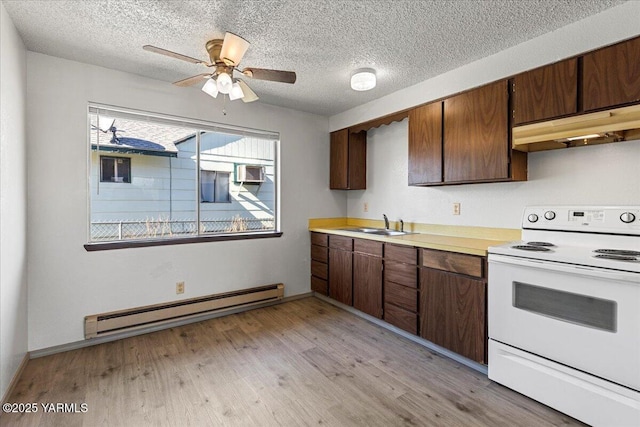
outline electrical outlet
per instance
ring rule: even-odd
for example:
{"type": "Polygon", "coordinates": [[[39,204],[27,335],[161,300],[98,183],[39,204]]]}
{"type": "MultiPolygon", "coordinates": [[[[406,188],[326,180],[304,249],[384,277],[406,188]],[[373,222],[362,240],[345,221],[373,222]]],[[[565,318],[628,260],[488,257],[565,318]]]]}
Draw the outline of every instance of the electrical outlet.
{"type": "Polygon", "coordinates": [[[177,282],[176,285],[176,294],[183,294],[185,291],[185,282],[177,282]]]}
{"type": "Polygon", "coordinates": [[[460,210],[461,208],[460,203],[457,202],[453,204],[453,215],[460,215],[460,210]]]}
{"type": "Polygon", "coordinates": [[[368,202],[364,202],[363,207],[363,212],[368,212],[369,210],[369,206],[368,202]]]}

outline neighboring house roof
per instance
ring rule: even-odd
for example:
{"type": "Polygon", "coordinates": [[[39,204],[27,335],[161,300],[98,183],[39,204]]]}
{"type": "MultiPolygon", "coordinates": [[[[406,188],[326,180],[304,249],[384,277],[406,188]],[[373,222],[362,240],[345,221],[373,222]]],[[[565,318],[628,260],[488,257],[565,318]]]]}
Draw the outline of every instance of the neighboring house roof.
{"type": "Polygon", "coordinates": [[[99,144],[100,151],[115,152],[133,154],[142,154],[159,156],[176,157],[178,151],[175,142],[194,135],[193,129],[168,126],[157,123],[130,120],[121,118],[116,118],[113,125],[115,132],[116,140],[112,130],[103,131],[95,129],[96,116],[92,113],[90,120],[92,127],[90,135],[92,150],[97,150],[99,144]]]}

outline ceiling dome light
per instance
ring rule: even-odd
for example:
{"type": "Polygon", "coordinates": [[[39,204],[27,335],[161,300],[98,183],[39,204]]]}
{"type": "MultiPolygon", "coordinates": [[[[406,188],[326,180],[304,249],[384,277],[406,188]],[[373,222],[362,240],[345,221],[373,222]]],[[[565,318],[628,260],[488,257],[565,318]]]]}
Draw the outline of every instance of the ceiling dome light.
{"type": "Polygon", "coordinates": [[[217,80],[217,88],[220,93],[227,94],[231,91],[233,83],[232,78],[227,73],[223,72],[218,75],[217,80]]]}
{"type": "Polygon", "coordinates": [[[351,89],[358,91],[364,91],[372,89],[376,86],[376,77],[374,69],[360,69],[353,74],[351,78],[351,89]]]}
{"type": "Polygon", "coordinates": [[[212,78],[208,78],[206,82],[202,88],[202,92],[203,91],[211,96],[215,98],[217,97],[219,91],[218,90],[216,81],[212,78]]]}

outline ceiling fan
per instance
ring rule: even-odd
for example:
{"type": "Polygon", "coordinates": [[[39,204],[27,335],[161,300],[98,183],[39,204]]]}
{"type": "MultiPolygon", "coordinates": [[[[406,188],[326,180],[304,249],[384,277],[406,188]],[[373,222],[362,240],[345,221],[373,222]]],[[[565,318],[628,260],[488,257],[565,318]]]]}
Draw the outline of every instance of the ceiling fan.
{"type": "Polygon", "coordinates": [[[296,80],[296,72],[257,68],[248,68],[240,69],[238,66],[250,44],[250,43],[241,37],[227,31],[223,39],[217,39],[209,40],[205,46],[210,58],[210,62],[203,61],[195,58],[150,45],[142,46],[145,50],[196,64],[201,64],[214,69],[209,73],[203,73],[172,83],[178,86],[185,87],[206,80],[202,90],[215,98],[220,93],[229,95],[230,100],[241,99],[245,102],[252,102],[258,100],[258,97],[242,79],[234,77],[234,71],[252,79],[280,82],[293,84],[296,80]]]}

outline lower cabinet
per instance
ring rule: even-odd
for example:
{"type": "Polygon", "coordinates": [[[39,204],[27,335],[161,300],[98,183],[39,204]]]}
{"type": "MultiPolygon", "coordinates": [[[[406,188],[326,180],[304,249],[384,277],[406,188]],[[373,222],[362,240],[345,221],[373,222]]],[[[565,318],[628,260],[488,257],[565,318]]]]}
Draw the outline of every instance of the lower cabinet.
{"type": "Polygon", "coordinates": [[[421,337],[479,363],[486,363],[486,284],[484,280],[467,277],[459,274],[427,268],[421,268],[420,275],[421,337]]]}
{"type": "Polygon", "coordinates": [[[486,318],[486,261],[485,257],[385,243],[364,239],[355,239],[343,236],[312,233],[311,262],[311,289],[409,332],[475,361],[486,365],[487,333],[486,318]]]}
{"type": "Polygon", "coordinates": [[[329,235],[329,297],[349,306],[353,305],[353,285],[352,281],[353,273],[353,239],[342,236],[329,235]]]}
{"type": "Polygon", "coordinates": [[[409,246],[386,244],[385,248],[384,299],[384,320],[389,323],[408,332],[418,335],[418,280],[417,249],[409,246]]]}
{"type": "Polygon", "coordinates": [[[312,232],[311,235],[311,290],[320,293],[324,295],[328,295],[328,236],[325,234],[312,232]]]}
{"type": "Polygon", "coordinates": [[[376,318],[382,318],[382,290],[383,268],[382,253],[383,243],[374,241],[369,241],[361,239],[354,239],[353,268],[353,307],[376,318]]]}
{"type": "Polygon", "coordinates": [[[382,318],[382,258],[355,253],[353,258],[354,266],[353,289],[353,307],[376,318],[382,318]]]}

